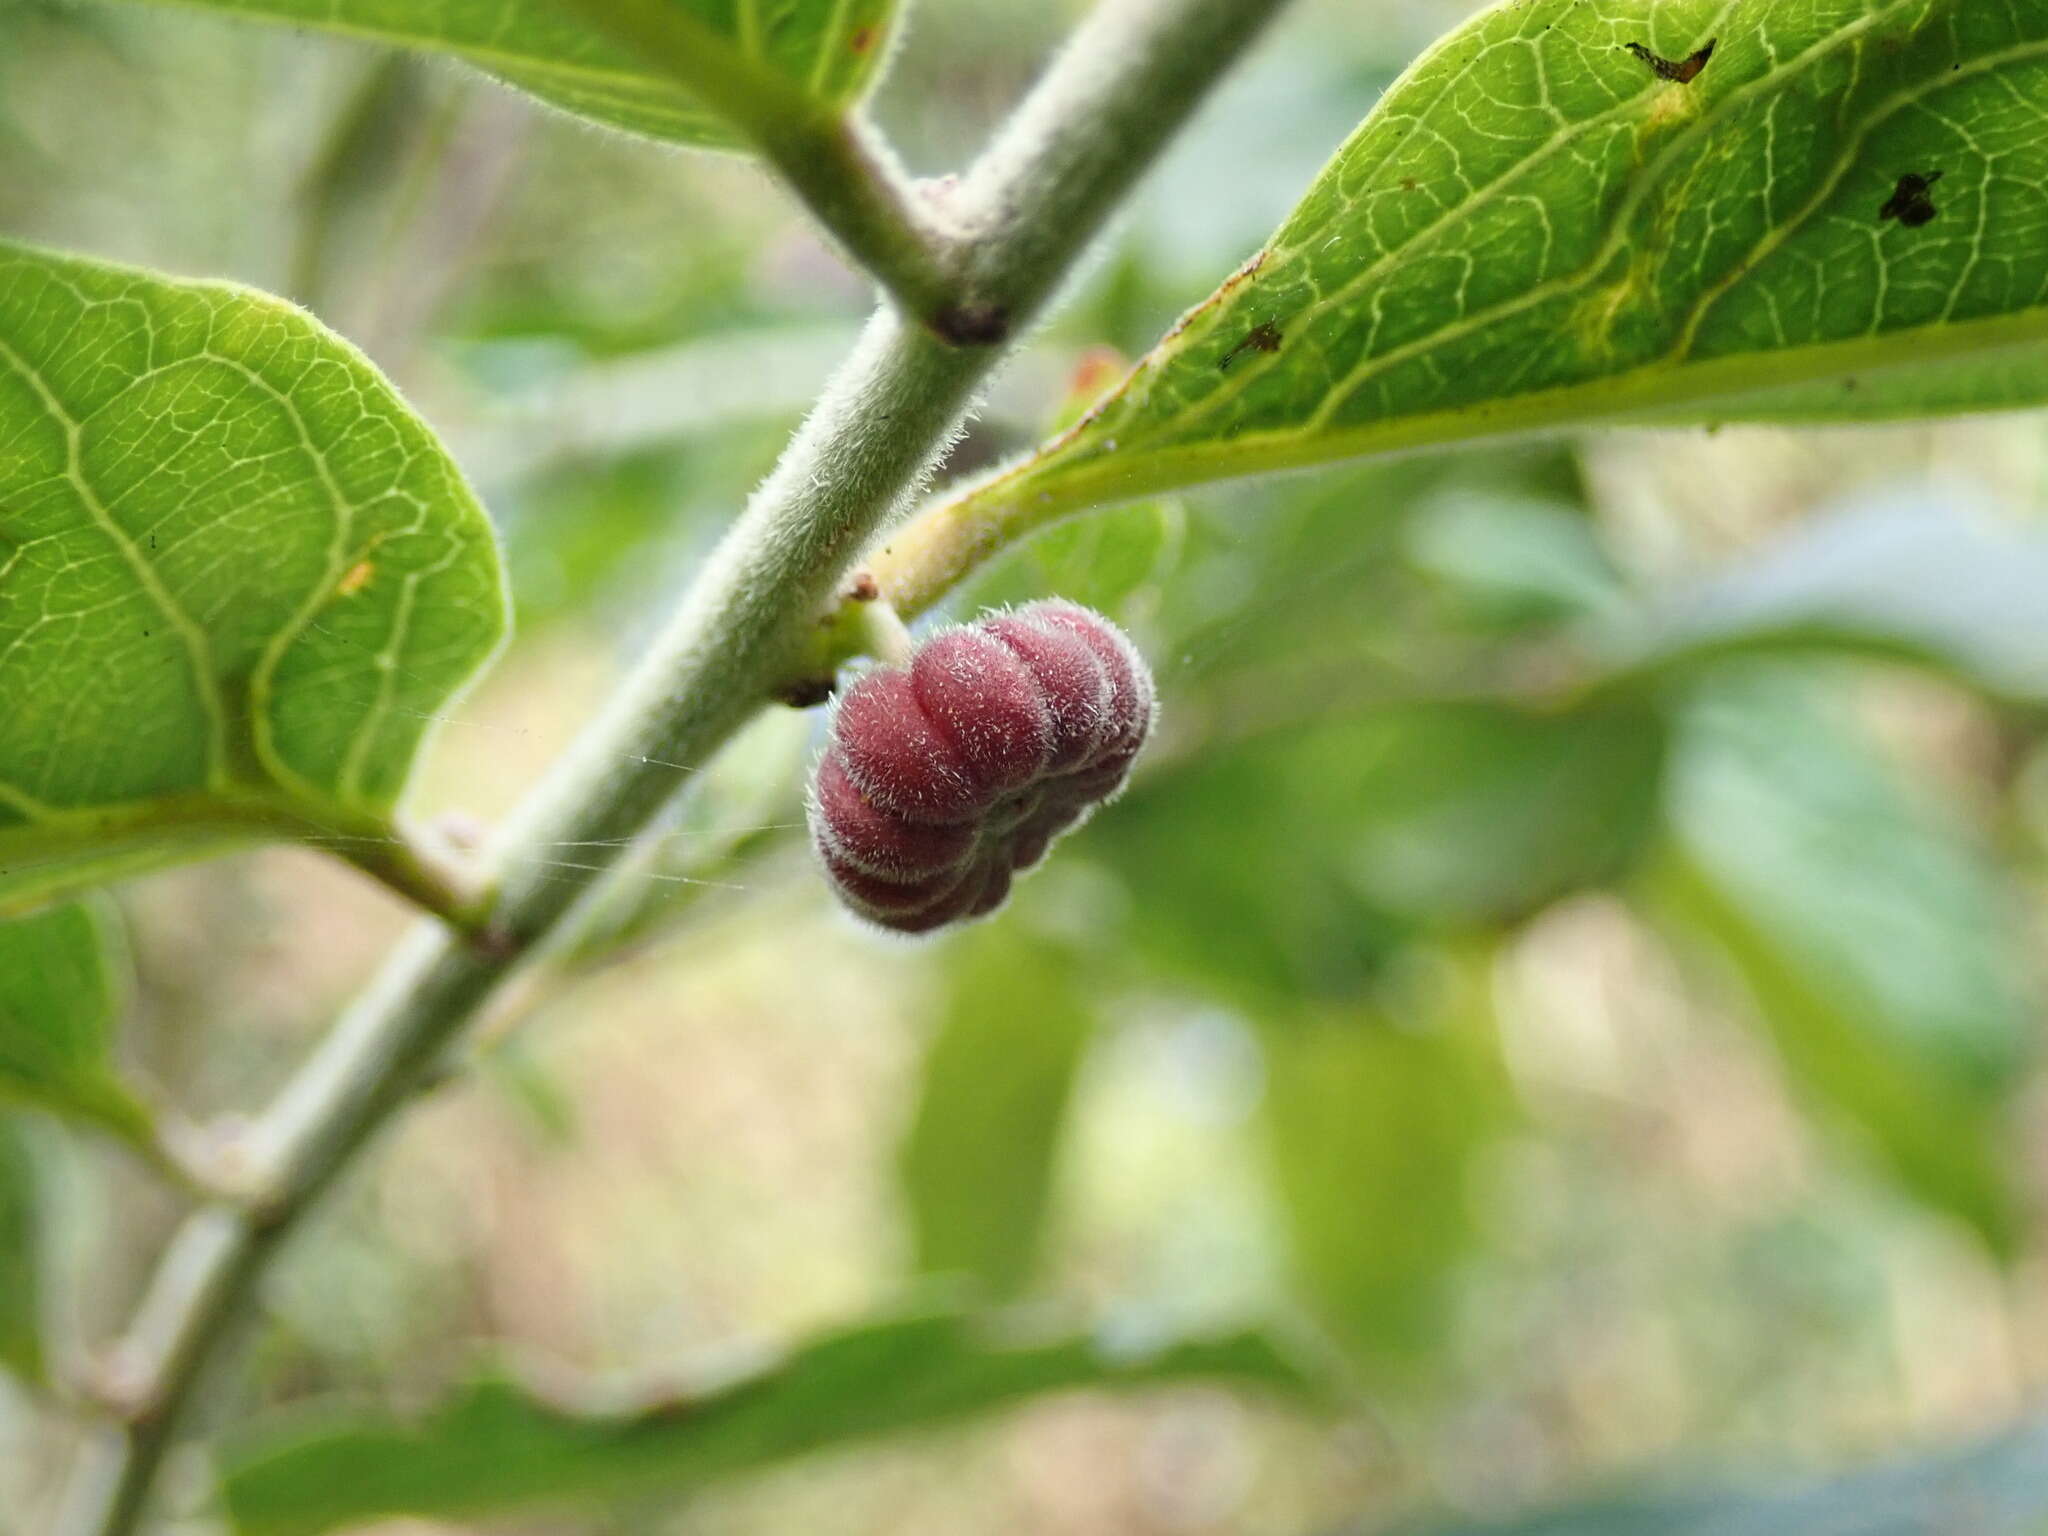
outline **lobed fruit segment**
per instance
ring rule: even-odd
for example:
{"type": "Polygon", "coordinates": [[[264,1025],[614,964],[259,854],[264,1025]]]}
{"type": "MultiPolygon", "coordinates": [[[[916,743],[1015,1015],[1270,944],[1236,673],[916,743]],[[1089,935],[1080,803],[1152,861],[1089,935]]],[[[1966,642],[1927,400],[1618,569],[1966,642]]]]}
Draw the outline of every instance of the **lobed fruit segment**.
{"type": "Polygon", "coordinates": [[[919,933],[993,911],[1006,899],[1013,875],[1040,862],[1051,843],[1121,788],[1151,729],[1156,701],[1149,669],[1128,638],[1107,619],[1072,602],[1045,600],[943,632],[920,647],[907,667],[873,671],[846,691],[811,785],[810,822],[815,843],[837,894],[859,916],[896,932],[919,933]]]}

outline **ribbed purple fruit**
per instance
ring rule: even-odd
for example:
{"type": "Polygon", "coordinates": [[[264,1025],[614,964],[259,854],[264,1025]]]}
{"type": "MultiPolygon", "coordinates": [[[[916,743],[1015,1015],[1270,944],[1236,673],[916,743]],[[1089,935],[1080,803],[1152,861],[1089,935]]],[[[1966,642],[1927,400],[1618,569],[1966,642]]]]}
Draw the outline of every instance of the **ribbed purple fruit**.
{"type": "Polygon", "coordinates": [[[1051,843],[1121,788],[1151,729],[1156,702],[1149,668],[1131,643],[1110,620],[1077,605],[1054,598],[939,633],[920,647],[907,668],[878,668],[853,685],[840,702],[811,788],[810,821],[813,838],[837,894],[853,912],[887,929],[916,934],[995,910],[1007,896],[1013,874],[1037,864],[1051,843]]]}

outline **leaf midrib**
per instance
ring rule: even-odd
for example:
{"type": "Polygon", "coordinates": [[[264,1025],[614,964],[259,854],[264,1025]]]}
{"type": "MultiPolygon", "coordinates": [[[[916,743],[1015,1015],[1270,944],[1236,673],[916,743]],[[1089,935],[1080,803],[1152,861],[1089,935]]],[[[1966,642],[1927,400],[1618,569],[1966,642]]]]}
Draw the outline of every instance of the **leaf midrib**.
{"type": "Polygon", "coordinates": [[[1415,415],[1392,417],[1307,440],[1287,431],[1200,442],[1145,453],[1127,470],[1119,455],[1098,458],[1068,470],[1041,487],[1032,479],[1030,462],[950,505],[960,516],[1000,505],[1030,512],[1033,527],[1081,508],[1136,498],[1199,482],[1317,466],[1335,458],[1404,451],[1581,426],[1670,425],[1655,414],[1828,379],[1914,369],[1922,364],[2048,345],[2048,304],[2019,313],[1964,323],[1947,322],[1776,352],[1751,352],[1694,363],[1657,362],[1594,380],[1415,415]]]}
{"type": "Polygon", "coordinates": [[[64,433],[67,459],[64,477],[94,522],[115,547],[142,590],[183,641],[197,694],[211,726],[206,743],[208,786],[218,790],[226,785],[227,717],[213,663],[211,645],[205,631],[173,597],[126,529],[115,519],[84,472],[81,449],[83,426],[12,345],[0,338],[0,362],[17,374],[35,395],[42,408],[64,433]]]}
{"type": "MultiPolygon", "coordinates": [[[[111,409],[133,388],[173,370],[205,364],[226,368],[273,403],[290,422],[300,451],[313,469],[332,523],[323,574],[312,584],[298,608],[265,645],[246,686],[248,745],[271,784],[286,791],[292,803],[316,807],[332,793],[351,805],[361,800],[361,779],[378,730],[391,709],[396,657],[412,619],[411,596],[421,578],[444,570],[454,554],[421,572],[407,572],[399,617],[380,653],[379,697],[351,735],[339,782],[331,791],[307,779],[278,751],[272,710],[276,667],[330,599],[350,558],[358,508],[336,479],[328,454],[314,439],[304,414],[291,394],[242,360],[205,348],[172,364],[145,369],[123,385],[120,395],[82,419],[73,415],[19,352],[0,340],[0,358],[27,382],[48,414],[67,435],[66,479],[96,522],[117,544],[145,592],[183,638],[209,721],[207,786],[217,793],[242,780],[229,769],[231,740],[226,706],[208,634],[163,585],[155,569],[84,476],[80,448],[86,423],[111,409]]],[[[60,810],[21,788],[0,781],[0,798],[40,823],[53,824],[73,811],[99,818],[127,801],[60,810]]],[[[418,532],[418,521],[398,532],[418,532]]]]}
{"type": "MultiPolygon", "coordinates": [[[[1664,178],[1675,159],[1755,96],[1776,93],[1802,72],[1923,0],[1895,0],[1728,93],[1670,140],[1649,167],[1632,180],[1593,259],[1581,269],[1490,309],[1478,312],[1393,351],[1370,359],[1327,393],[1325,402],[1307,424],[1248,437],[1279,438],[1311,431],[1377,370],[1547,298],[1594,280],[1612,261],[1626,240],[1629,221],[1664,178]]],[[[1533,168],[1577,142],[1584,134],[1639,114],[1673,85],[1641,91],[1542,146],[1469,198],[1376,259],[1372,264],[1291,318],[1297,327],[1357,295],[1400,260],[1412,258],[1430,240],[1465,223],[1469,214],[1489,203],[1533,168]]],[[[1230,381],[1147,432],[1133,433],[1127,442],[1152,440],[1170,429],[1177,435],[1235,400],[1282,360],[1278,354],[1254,354],[1230,381]]],[[[1138,381],[1159,364],[1157,351],[1068,436],[1073,437],[1126,398],[1138,381]]],[[[1724,19],[1737,0],[1731,0],[1721,13],[1724,19]]]]}
{"type": "MultiPolygon", "coordinates": [[[[1297,426],[1244,435],[1240,442],[1315,437],[1330,441],[1340,435],[1329,430],[1328,420],[1369,381],[1404,362],[1549,301],[1585,291],[1607,270],[1629,241],[1630,219],[1660,180],[1671,154],[1666,152],[1652,171],[1634,181],[1596,255],[1577,271],[1524,292],[1512,300],[1469,315],[1429,335],[1367,359],[1330,392],[1318,410],[1297,426]]],[[[1714,287],[1695,302],[1677,341],[1663,357],[1641,362],[1621,376],[1654,369],[1684,367],[1709,308],[1741,281],[1803,221],[1825,204],[1855,164],[1870,136],[1894,115],[1988,69],[2035,57],[2048,57],[2048,40],[2019,46],[1944,75],[1888,99],[1847,142],[1827,174],[1822,191],[1787,224],[1777,226],[1714,287]]],[[[1869,338],[1901,334],[1872,328],[1869,338]]],[[[1765,356],[1768,352],[1750,352],[1741,356],[1765,356]]],[[[1176,418],[1176,428],[1192,418],[1176,418]]],[[[1797,352],[1812,344],[1783,349],[1797,352]]],[[[1676,139],[1668,151],[1681,147],[1676,139]]]]}
{"type": "MultiPolygon", "coordinates": [[[[1617,407],[1598,416],[1609,420],[1670,405],[1730,398],[1777,385],[1817,382],[1849,372],[1890,369],[1908,349],[1917,358],[1960,355],[1981,346],[2012,347],[2038,339],[2043,315],[2033,310],[1984,322],[1942,322],[1839,342],[1814,343],[1776,353],[1766,348],[1704,363],[1687,363],[1673,353],[1597,379],[1421,415],[1391,418],[1327,433],[1293,424],[1215,441],[1139,448],[1170,431],[1180,437],[1193,419],[1233,397],[1242,383],[1152,427],[1128,426],[1099,453],[1062,463],[1060,453],[1110,425],[1112,414],[1169,354],[1163,345],[1088,417],[1033,456],[964,497],[958,509],[1033,499],[1033,523],[1097,500],[1104,490],[1119,498],[1184,485],[1192,480],[1300,466],[1352,453],[1395,450],[1493,433],[1473,422],[1506,417],[1505,432],[1538,430],[1588,419],[1569,402],[1610,397],[1617,407]],[[1674,376],[1689,379],[1691,388],[1668,388],[1674,376]]],[[[1368,361],[1344,389],[1354,391],[1375,370],[1391,367],[1543,299],[1582,288],[1610,266],[1635,212],[1661,182],[1670,162],[1733,106],[1783,88],[1792,74],[1888,20],[1912,2],[1904,0],[1838,30],[1771,73],[1745,83],[1669,143],[1650,170],[1636,178],[1594,261],[1557,281],[1368,361]]],[[[1966,78],[2048,52],[2048,42],[2026,42],[1985,56],[1887,100],[1882,111],[1887,118],[1966,78]]],[[[1836,188],[1877,123],[1866,125],[1829,181],[1836,188]]],[[[1375,264],[1381,267],[1445,225],[1448,215],[1375,264]]],[[[1530,161],[1486,188],[1489,194],[1514,181],[1530,161]]],[[[1736,281],[1760,259],[1754,252],[1734,268],[1736,281]]],[[[1248,360],[1261,369],[1273,365],[1269,355],[1248,360]]]]}
{"type": "MultiPolygon", "coordinates": [[[[1671,358],[1681,364],[1691,355],[1700,328],[1713,306],[1827,205],[1860,158],[1862,150],[1879,127],[1906,110],[1947,89],[2013,63],[2048,57],[2048,39],[2024,44],[1965,63],[1959,62],[1948,72],[1879,102],[1830,168],[1818,190],[1794,215],[1773,225],[1742,260],[1696,301],[1671,358]]],[[[1957,277],[1941,322],[1947,325],[1982,252],[1982,205],[1980,197],[1979,238],[1972,243],[1969,263],[1957,277]]],[[[1880,286],[1876,310],[1881,318],[1885,289],[1880,286]]],[[[1888,280],[1889,270],[1880,264],[1880,278],[1888,280]]],[[[1869,336],[1886,334],[1873,325],[1869,336]]]]}

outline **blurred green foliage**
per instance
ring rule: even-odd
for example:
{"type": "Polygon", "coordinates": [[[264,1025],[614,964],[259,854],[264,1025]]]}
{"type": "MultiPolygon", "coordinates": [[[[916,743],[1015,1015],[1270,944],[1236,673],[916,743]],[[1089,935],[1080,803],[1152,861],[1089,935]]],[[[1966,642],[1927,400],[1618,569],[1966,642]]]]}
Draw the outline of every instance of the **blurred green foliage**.
{"type": "Polygon", "coordinates": [[[945,977],[946,1001],[926,1056],[917,1110],[902,1147],[902,1182],[915,1237],[916,1264],[925,1274],[965,1276],[996,1298],[1013,1298],[1034,1279],[1075,1074],[1098,1021],[1088,996],[1088,976],[1072,953],[1057,945],[979,932],[950,945],[945,977]]]}
{"type": "Polygon", "coordinates": [[[680,1492],[812,1450],[908,1428],[942,1425],[1020,1397],[1068,1386],[1141,1387],[1179,1379],[1218,1380],[1293,1396],[1315,1394],[1315,1381],[1261,1338],[1242,1336],[1190,1342],[1156,1350],[1121,1352],[1090,1339],[1038,1340],[984,1336],[973,1321],[955,1312],[873,1322],[810,1342],[782,1361],[706,1392],[626,1405],[550,1401],[511,1381],[475,1383],[427,1424],[399,1430],[380,1422],[332,1423],[270,1437],[235,1453],[222,1493],[235,1528],[252,1536],[315,1536],[342,1523],[388,1514],[477,1515],[650,1488],[680,1492]]]}
{"type": "Polygon", "coordinates": [[[126,959],[117,936],[115,919],[100,899],[60,906],[0,926],[0,1105],[28,1105],[77,1118],[147,1148],[154,1134],[152,1114],[126,1085],[115,1057],[114,1041],[126,1000],[126,987],[116,978],[126,959]]]}
{"type": "Polygon", "coordinates": [[[33,1151],[19,1116],[0,1116],[0,1365],[26,1382],[40,1383],[45,1367],[43,1292],[41,1269],[41,1194],[33,1151]]]}
{"type": "MultiPolygon", "coordinates": [[[[1280,1536],[1450,1504],[1489,1514],[1681,1464],[1807,1471],[2004,1421],[2038,1385],[2041,829],[2029,777],[2048,696],[2048,429],[2029,416],[1855,435],[1635,435],[1416,458],[1196,492],[1059,526],[990,563],[953,612],[1059,591],[1115,613],[1155,663],[1164,701],[1158,745],[1136,780],[986,927],[931,945],[885,944],[828,914],[799,830],[807,722],[781,713],[715,767],[618,895],[479,1047],[502,1067],[446,1088],[282,1276],[264,1349],[220,1394],[263,1440],[348,1391],[350,1433],[419,1456],[481,1349],[648,1379],[733,1336],[809,1337],[946,1273],[1003,1300],[1172,1338],[1180,1320],[1295,1324],[1342,1349],[1357,1396],[1348,1422],[1181,1392],[1115,1410],[1080,1402],[691,1499],[637,1496],[563,1531],[1203,1529],[1280,1536]]],[[[754,170],[588,131],[450,70],[153,8],[0,1],[0,231],[289,292],[374,353],[451,445],[504,534],[522,634],[498,678],[450,713],[418,811],[497,814],[572,733],[765,470],[870,300],[754,170]]],[[[1093,346],[1138,352],[1265,236],[1396,70],[1467,6],[1303,4],[1178,148],[951,456],[949,476],[1037,440],[1093,346]]],[[[367,972],[396,917],[310,860],[270,854],[143,882],[127,893],[138,981],[122,1051],[159,1095],[200,1112],[246,1110],[367,972]]],[[[914,9],[879,110],[918,167],[949,165],[1003,110],[1079,8],[932,0],[914,9]]],[[[37,1274],[103,1329],[127,1303],[162,1207],[128,1161],[83,1161],[85,1243],[34,1252],[30,1161],[0,1122],[0,1360],[33,1377],[37,1274]]],[[[2033,1455],[1992,1450],[1985,1479],[1917,1503],[1918,1469],[1798,1497],[1630,1503],[1500,1531],[1903,1531],[1891,1512],[2031,1530],[2048,1486],[2033,1455]]],[[[0,1511],[40,1510],[72,1441],[60,1407],[0,1394],[0,1511]]],[[[269,1497],[372,1486],[352,1462],[295,1481],[273,1463],[269,1497]]],[[[936,1422],[958,1399],[937,1389],[902,1419],[936,1422]]]]}
{"type": "Polygon", "coordinates": [[[1844,720],[1829,693],[1807,678],[1766,673],[1719,680],[1691,707],[1673,800],[1674,831],[1688,871],[1672,877],[1680,918],[1719,940],[1755,994],[1792,1073],[1852,1115],[1918,1193],[1968,1218],[2004,1253],[2017,1242],[1995,1130],[1998,1108],[2019,1081],[2033,1049],[2013,906],[1999,876],[1954,818],[1896,783],[1896,771],[1844,720]]]}

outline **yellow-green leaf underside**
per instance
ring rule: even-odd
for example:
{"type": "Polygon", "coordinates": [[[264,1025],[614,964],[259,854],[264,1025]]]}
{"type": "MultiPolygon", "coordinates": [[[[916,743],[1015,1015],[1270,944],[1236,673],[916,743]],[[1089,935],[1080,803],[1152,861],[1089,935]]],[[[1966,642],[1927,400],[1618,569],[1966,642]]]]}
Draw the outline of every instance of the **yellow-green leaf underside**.
{"type": "MultiPolygon", "coordinates": [[[[700,147],[738,147],[741,142],[731,127],[678,84],[554,0],[149,0],[297,26],[462,59],[563,110],[635,134],[700,147]]],[[[886,51],[886,31],[895,0],[671,0],[677,10],[706,33],[707,47],[730,50],[733,58],[826,107],[846,107],[866,89],[886,51]]]]}
{"type": "Polygon", "coordinates": [[[1421,58],[1340,151],[1272,242],[1195,311],[1082,423],[978,490],[957,511],[1041,519],[1078,507],[1208,480],[1469,438],[1615,421],[1850,420],[2048,402],[2048,5],[2035,0],[1517,0],[1492,8],[1421,58]],[[1666,79],[1630,45],[1677,63],[1714,46],[1690,82],[1666,79]]]}
{"type": "Polygon", "coordinates": [[[0,914],[85,884],[257,836],[376,837],[384,833],[423,733],[498,646],[508,619],[495,539],[483,512],[434,436],[362,356],[290,304],[231,285],[188,282],[0,243],[0,914]]]}

